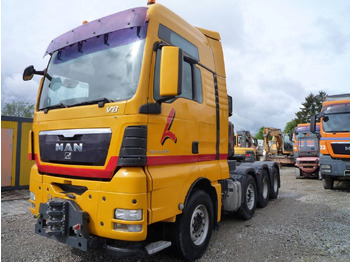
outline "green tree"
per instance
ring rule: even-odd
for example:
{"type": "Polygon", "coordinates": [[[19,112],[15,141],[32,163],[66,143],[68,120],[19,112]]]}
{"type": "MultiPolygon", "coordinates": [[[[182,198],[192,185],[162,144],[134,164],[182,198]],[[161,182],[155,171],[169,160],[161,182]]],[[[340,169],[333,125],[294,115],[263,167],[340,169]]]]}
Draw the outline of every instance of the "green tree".
{"type": "Polygon", "coordinates": [[[293,131],[294,131],[295,127],[300,123],[302,122],[298,121],[298,119],[294,119],[290,121],[286,124],[284,131],[282,132],[285,133],[289,133],[293,131]]]}
{"type": "Polygon", "coordinates": [[[2,110],[1,115],[5,116],[9,116],[22,117],[31,118],[33,117],[34,109],[34,104],[32,104],[22,101],[13,101],[13,102],[5,104],[2,110]]]}
{"type": "Polygon", "coordinates": [[[260,131],[255,135],[255,138],[263,140],[264,139],[263,134],[264,127],[262,127],[258,130],[260,131]]]}
{"type": "Polygon", "coordinates": [[[305,98],[305,102],[302,103],[299,111],[295,113],[296,117],[296,118],[292,119],[291,121],[287,122],[285,128],[283,132],[285,133],[289,133],[294,130],[294,129],[298,124],[303,123],[309,123],[310,121],[311,116],[317,114],[321,111],[322,107],[322,103],[327,94],[323,91],[318,91],[320,92],[316,95],[315,95],[311,93],[305,98]]]}
{"type": "Polygon", "coordinates": [[[324,91],[319,91],[319,94],[315,95],[314,96],[311,92],[305,99],[305,101],[299,111],[295,114],[296,118],[299,123],[309,123],[310,121],[311,116],[317,114],[321,111],[322,107],[322,103],[326,94],[324,91]]]}

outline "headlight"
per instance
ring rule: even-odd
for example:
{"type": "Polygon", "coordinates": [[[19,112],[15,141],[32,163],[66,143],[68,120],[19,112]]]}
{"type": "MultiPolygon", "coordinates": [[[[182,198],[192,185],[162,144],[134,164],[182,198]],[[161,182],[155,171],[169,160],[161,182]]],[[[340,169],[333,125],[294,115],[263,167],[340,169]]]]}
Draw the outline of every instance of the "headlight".
{"type": "Polygon", "coordinates": [[[137,221],[142,220],[142,210],[136,210],[120,209],[116,209],[115,212],[115,219],[126,220],[133,221],[137,221]]]}
{"type": "Polygon", "coordinates": [[[30,193],[30,200],[36,201],[35,200],[35,193],[31,192],[30,193]]]}

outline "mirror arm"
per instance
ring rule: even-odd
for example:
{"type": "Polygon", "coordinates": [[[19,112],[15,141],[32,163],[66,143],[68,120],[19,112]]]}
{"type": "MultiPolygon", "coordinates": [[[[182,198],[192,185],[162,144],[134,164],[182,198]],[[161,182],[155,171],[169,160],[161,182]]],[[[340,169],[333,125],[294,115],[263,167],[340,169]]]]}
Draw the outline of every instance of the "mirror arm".
{"type": "Polygon", "coordinates": [[[46,70],[41,70],[43,71],[36,71],[33,73],[39,75],[44,76],[44,74],[46,78],[50,81],[52,80],[52,78],[47,72],[46,74],[46,70]]]}
{"type": "Polygon", "coordinates": [[[160,105],[164,102],[165,102],[174,98],[176,97],[174,96],[165,96],[167,97],[163,97],[157,100],[156,103],[160,105]]]}

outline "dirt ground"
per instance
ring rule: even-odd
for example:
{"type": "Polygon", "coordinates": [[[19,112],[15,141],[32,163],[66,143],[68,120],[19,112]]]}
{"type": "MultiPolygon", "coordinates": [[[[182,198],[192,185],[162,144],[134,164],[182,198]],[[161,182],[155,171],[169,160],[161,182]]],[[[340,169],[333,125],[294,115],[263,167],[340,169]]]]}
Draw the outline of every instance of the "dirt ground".
{"type": "MultiPolygon", "coordinates": [[[[257,209],[253,218],[248,221],[242,221],[228,215],[223,216],[220,229],[214,232],[207,253],[198,261],[350,261],[350,182],[335,182],[335,190],[323,190],[322,181],[314,179],[295,179],[293,167],[283,167],[281,177],[282,185],[278,199],[269,202],[268,206],[263,209],[257,209]]],[[[98,252],[83,253],[61,244],[34,234],[34,227],[35,221],[27,208],[21,209],[19,205],[26,206],[27,200],[10,201],[2,202],[1,235],[1,260],[6,261],[168,261],[181,261],[166,251],[144,259],[132,257],[127,259],[114,259],[98,252]],[[16,214],[5,212],[4,204],[12,204],[14,209],[16,214]]]]}

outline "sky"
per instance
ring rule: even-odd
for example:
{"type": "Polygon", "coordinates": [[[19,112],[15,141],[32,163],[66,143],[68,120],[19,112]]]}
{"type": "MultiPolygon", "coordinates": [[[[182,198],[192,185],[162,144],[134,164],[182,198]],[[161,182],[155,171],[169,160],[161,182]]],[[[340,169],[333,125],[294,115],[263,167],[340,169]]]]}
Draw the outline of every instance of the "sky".
{"type": "MultiPolygon", "coordinates": [[[[249,130],[253,133],[257,133],[260,127],[266,126],[284,129],[287,122],[295,118],[295,113],[300,110],[301,104],[309,93],[317,94],[321,90],[330,95],[350,92],[350,0],[232,0],[157,0],[157,2],[167,7],[195,26],[219,32],[224,51],[228,93],[234,98],[234,114],[230,119],[235,125],[236,130],[249,130]]],[[[40,77],[34,77],[32,81],[23,82],[22,78],[23,70],[31,64],[38,70],[44,69],[48,62],[49,56],[43,57],[45,50],[52,39],[82,24],[84,20],[91,21],[126,9],[146,5],[147,0],[73,0],[32,0],[28,1],[12,0],[2,0],[1,5],[1,105],[17,100],[35,103],[40,77]]]]}

